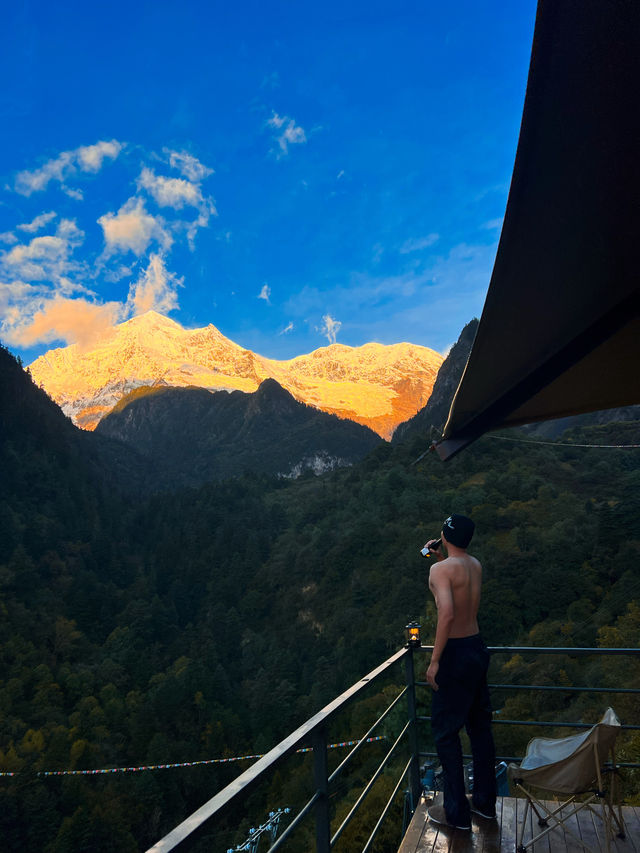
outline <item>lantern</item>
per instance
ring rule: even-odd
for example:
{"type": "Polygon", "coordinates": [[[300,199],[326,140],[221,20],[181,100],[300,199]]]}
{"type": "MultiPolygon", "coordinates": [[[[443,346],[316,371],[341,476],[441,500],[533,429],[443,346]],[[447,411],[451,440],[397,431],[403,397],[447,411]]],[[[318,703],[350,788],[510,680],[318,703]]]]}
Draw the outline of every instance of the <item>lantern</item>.
{"type": "Polygon", "coordinates": [[[406,626],[407,638],[407,647],[421,647],[420,628],[420,623],[413,621],[406,626]]]}

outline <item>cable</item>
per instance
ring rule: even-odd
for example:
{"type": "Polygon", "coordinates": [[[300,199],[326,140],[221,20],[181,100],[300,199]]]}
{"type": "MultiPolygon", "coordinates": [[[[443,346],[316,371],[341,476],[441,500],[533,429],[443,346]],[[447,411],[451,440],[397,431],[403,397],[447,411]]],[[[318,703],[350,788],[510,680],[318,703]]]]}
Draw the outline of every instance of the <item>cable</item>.
{"type": "Polygon", "coordinates": [[[582,444],[567,442],[557,442],[529,439],[524,439],[512,437],[493,435],[489,434],[484,437],[493,439],[514,442],[559,447],[586,448],[603,449],[631,449],[640,448],[640,444],[620,445],[588,444],[582,444]]]}
{"type": "MultiPolygon", "coordinates": [[[[640,448],[640,444],[616,445],[594,444],[586,444],[567,442],[548,441],[495,435],[486,433],[483,437],[491,439],[520,443],[558,447],[582,448],[593,449],[636,449],[640,448]]],[[[435,443],[433,443],[417,458],[410,464],[415,465],[425,457],[427,453],[435,450],[435,443]]]]}
{"type": "MultiPolygon", "coordinates": [[[[167,769],[180,768],[257,759],[262,758],[264,753],[224,758],[218,758],[178,763],[168,763],[130,767],[122,767],[86,770],[39,771],[36,775],[47,777],[53,776],[100,775],[118,773],[127,773],[167,769]]],[[[356,745],[359,740],[351,740],[328,745],[327,749],[344,748],[356,745]]],[[[19,772],[0,772],[0,777],[11,777],[19,775],[19,772]]],[[[386,739],[385,735],[367,738],[367,743],[386,739]]],[[[313,751],[313,747],[306,747],[296,750],[297,753],[305,753],[313,751]]]]}

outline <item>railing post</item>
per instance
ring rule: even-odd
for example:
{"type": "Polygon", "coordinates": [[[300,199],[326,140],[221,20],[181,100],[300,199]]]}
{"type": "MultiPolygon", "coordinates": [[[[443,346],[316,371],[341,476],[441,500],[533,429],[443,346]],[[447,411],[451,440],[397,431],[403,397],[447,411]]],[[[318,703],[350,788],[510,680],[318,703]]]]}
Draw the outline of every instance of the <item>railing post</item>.
{"type": "Polygon", "coordinates": [[[405,658],[405,669],[407,690],[408,720],[410,724],[408,731],[409,745],[411,753],[411,760],[409,772],[410,789],[412,800],[412,814],[416,808],[419,801],[421,790],[419,759],[419,750],[417,722],[414,662],[414,644],[408,642],[407,649],[407,654],[405,658]]]}
{"type": "Polygon", "coordinates": [[[330,826],[328,784],[327,741],[326,726],[320,725],[314,731],[312,741],[314,760],[314,784],[319,796],[316,806],[316,853],[330,853],[330,826]]]}

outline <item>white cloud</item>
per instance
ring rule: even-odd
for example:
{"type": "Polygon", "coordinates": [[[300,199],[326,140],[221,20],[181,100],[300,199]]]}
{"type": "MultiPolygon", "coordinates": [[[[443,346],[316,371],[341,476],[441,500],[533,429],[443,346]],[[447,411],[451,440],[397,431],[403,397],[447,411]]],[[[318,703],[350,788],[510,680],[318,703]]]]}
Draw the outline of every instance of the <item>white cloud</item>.
{"type": "Polygon", "coordinates": [[[48,161],[40,168],[32,171],[26,170],[19,172],[15,180],[14,187],[17,192],[28,197],[34,192],[45,190],[51,180],[63,181],[66,176],[73,168],[73,157],[72,152],[63,152],[57,157],[48,161]]]}
{"type": "Polygon", "coordinates": [[[405,254],[421,250],[429,247],[435,244],[440,238],[437,233],[432,233],[420,238],[407,239],[404,244],[400,248],[400,253],[405,254]]]}
{"type": "Polygon", "coordinates": [[[174,231],[186,233],[188,243],[191,250],[195,250],[195,236],[200,228],[208,226],[210,217],[217,214],[213,199],[203,197],[201,189],[199,184],[182,178],[169,178],[157,175],[151,168],[144,167],[137,181],[138,189],[143,189],[148,192],[159,206],[180,210],[186,206],[195,207],[198,212],[197,218],[190,222],[176,220],[170,225],[174,231]]]}
{"type": "Polygon", "coordinates": [[[57,235],[66,240],[73,246],[79,246],[83,241],[85,236],[83,231],[78,228],[75,221],[67,218],[61,219],[57,228],[57,235]]]}
{"type": "Polygon", "coordinates": [[[178,308],[177,288],[183,285],[183,280],[167,270],[163,258],[158,254],[151,254],[147,268],[141,274],[137,281],[131,285],[127,302],[128,311],[135,316],[153,310],[163,314],[178,308]]]}
{"type": "Polygon", "coordinates": [[[503,222],[503,217],[493,219],[483,223],[482,228],[486,230],[498,230],[502,228],[503,222]]]}
{"type": "Polygon", "coordinates": [[[63,341],[66,345],[76,343],[84,349],[113,333],[114,324],[152,309],[166,313],[178,307],[177,290],[183,283],[183,279],[168,271],[161,255],[151,254],[148,265],[130,287],[127,301],[100,303],[96,295],[82,285],[62,277],[54,290],[47,284],[31,284],[21,281],[0,284],[0,328],[5,341],[19,347],[28,347],[40,343],[63,341]]]}
{"type": "MultiPolygon", "coordinates": [[[[64,185],[65,180],[75,174],[78,169],[83,172],[97,172],[101,168],[105,158],[115,159],[123,149],[123,144],[114,140],[108,141],[102,141],[90,146],[82,146],[71,151],[62,152],[39,168],[34,170],[23,170],[17,174],[14,184],[15,191],[29,197],[32,193],[45,190],[51,181],[57,181],[64,185]]],[[[63,186],[64,191],[72,197],[77,198],[80,191],[71,189],[63,186]]]]}
{"type": "Polygon", "coordinates": [[[120,208],[117,214],[107,213],[98,219],[98,223],[102,226],[107,250],[109,254],[115,251],[131,251],[138,256],[142,255],[154,240],[165,250],[172,246],[173,239],[165,227],[164,221],[159,217],[154,217],[146,211],[143,199],[132,197],[120,208]]]}
{"type": "Polygon", "coordinates": [[[122,143],[115,140],[109,141],[101,141],[93,145],[80,147],[75,152],[77,158],[78,164],[82,171],[89,172],[95,172],[99,171],[105,158],[116,159],[123,147],[122,143]]]}
{"type": "MultiPolygon", "coordinates": [[[[214,172],[191,154],[164,148],[161,157],[145,153],[134,194],[120,206],[115,206],[97,220],[104,235],[104,248],[82,259],[76,251],[86,236],[73,219],[60,219],[55,211],[46,211],[0,235],[0,336],[19,348],[59,341],[87,346],[108,332],[114,324],[151,309],[166,313],[178,307],[178,291],[184,280],[166,268],[166,254],[176,242],[187,243],[193,250],[196,233],[208,224],[216,212],[213,199],[203,194],[201,182],[214,172]],[[124,279],[130,284],[126,299],[111,302],[100,296],[99,286],[124,279]]],[[[96,175],[108,161],[118,157],[124,146],[113,139],[63,152],[34,169],[17,173],[12,188],[26,196],[50,188],[53,183],[71,198],[84,198],[72,179],[96,175]]]]}
{"type": "Polygon", "coordinates": [[[59,265],[67,255],[67,246],[64,240],[57,236],[50,235],[33,238],[30,243],[14,246],[2,259],[4,267],[13,269],[16,275],[31,280],[40,280],[48,278],[48,269],[53,265],[59,265]]]}
{"type": "Polygon", "coordinates": [[[195,237],[199,228],[208,226],[209,217],[206,212],[200,214],[196,220],[191,223],[188,223],[185,228],[189,247],[192,252],[195,250],[195,237]]]}
{"type": "Polygon", "coordinates": [[[67,196],[75,200],[82,201],[84,198],[84,193],[79,189],[75,188],[71,188],[63,185],[61,189],[67,196]]]}
{"type": "Polygon", "coordinates": [[[10,308],[15,308],[13,319],[14,323],[19,320],[19,310],[17,306],[26,298],[29,298],[36,289],[31,284],[18,280],[11,282],[0,282],[0,318],[5,319],[10,308]]]}
{"type": "Polygon", "coordinates": [[[16,228],[29,233],[35,233],[45,226],[52,220],[56,218],[57,214],[52,211],[45,213],[43,213],[36,217],[29,223],[25,223],[17,225],[16,228]]]}
{"type": "Polygon", "coordinates": [[[27,244],[14,245],[10,250],[0,253],[0,271],[10,279],[19,279],[29,281],[49,281],[55,283],[63,276],[80,269],[81,265],[71,260],[72,251],[84,241],[84,233],[76,225],[74,220],[62,219],[59,224],[55,235],[46,235],[35,237],[27,244]]]}
{"type": "Polygon", "coordinates": [[[177,169],[185,177],[189,180],[197,183],[215,172],[214,170],[201,163],[197,158],[185,151],[178,152],[164,147],[163,151],[169,158],[169,163],[171,167],[177,169]]]}
{"type": "Polygon", "coordinates": [[[322,316],[323,324],[319,331],[326,336],[330,344],[335,344],[337,336],[342,324],[341,321],[335,319],[328,314],[322,316]]]}
{"type": "Polygon", "coordinates": [[[307,139],[304,129],[300,126],[295,124],[295,120],[287,116],[281,116],[273,111],[272,117],[267,120],[267,125],[273,129],[282,131],[276,138],[280,151],[280,156],[287,154],[289,145],[305,143],[307,139]]]}
{"type": "Polygon", "coordinates": [[[174,178],[168,178],[156,175],[152,169],[144,167],[137,181],[138,187],[146,190],[154,199],[159,206],[170,207],[177,210],[182,208],[186,205],[197,207],[201,206],[204,202],[202,194],[198,185],[184,179],[174,178]]]}
{"type": "Polygon", "coordinates": [[[110,264],[103,274],[104,280],[113,283],[118,282],[124,278],[131,277],[133,273],[133,267],[121,263],[116,265],[110,264]]]}
{"type": "Polygon", "coordinates": [[[270,304],[271,289],[267,283],[265,283],[262,288],[257,298],[261,299],[270,304]]]}
{"type": "Polygon", "coordinates": [[[278,335],[282,335],[287,334],[290,332],[294,329],[294,323],[290,321],[278,334],[278,335]]]}

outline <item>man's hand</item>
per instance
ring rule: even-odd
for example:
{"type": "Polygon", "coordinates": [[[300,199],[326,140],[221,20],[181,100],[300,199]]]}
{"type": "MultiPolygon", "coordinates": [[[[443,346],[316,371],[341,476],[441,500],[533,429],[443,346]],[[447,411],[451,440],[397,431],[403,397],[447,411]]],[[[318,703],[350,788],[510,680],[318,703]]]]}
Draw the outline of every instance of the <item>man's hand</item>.
{"type": "MultiPolygon", "coordinates": [[[[438,549],[433,550],[429,549],[429,556],[434,557],[439,561],[440,561],[445,559],[441,549],[441,544],[438,549]]],[[[424,547],[429,548],[429,546],[439,540],[436,539],[430,539],[425,545],[424,547]]]]}
{"type": "Polygon", "coordinates": [[[436,681],[436,677],[439,669],[439,662],[435,662],[431,661],[427,670],[426,675],[426,679],[430,687],[435,691],[439,689],[436,681]]]}

